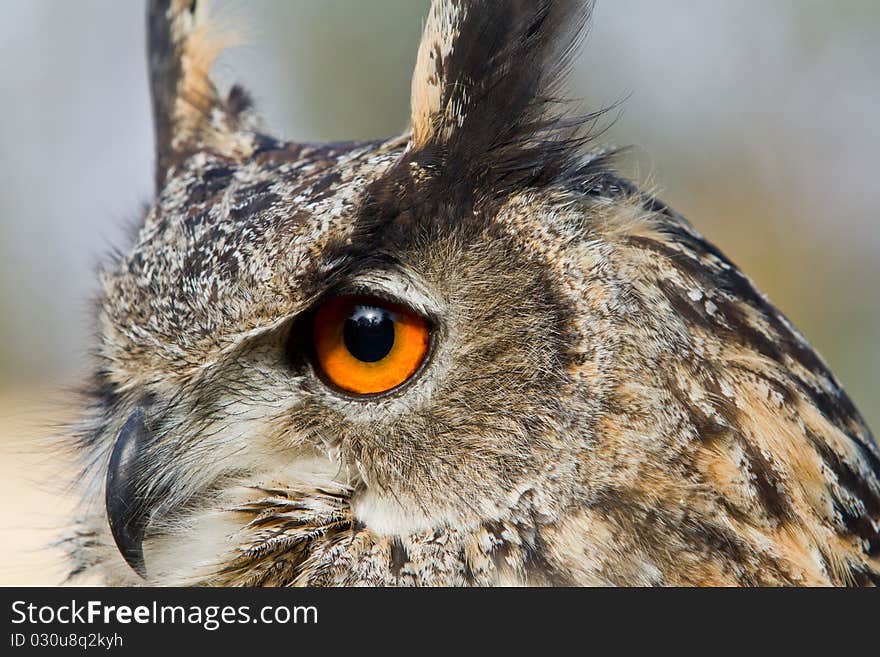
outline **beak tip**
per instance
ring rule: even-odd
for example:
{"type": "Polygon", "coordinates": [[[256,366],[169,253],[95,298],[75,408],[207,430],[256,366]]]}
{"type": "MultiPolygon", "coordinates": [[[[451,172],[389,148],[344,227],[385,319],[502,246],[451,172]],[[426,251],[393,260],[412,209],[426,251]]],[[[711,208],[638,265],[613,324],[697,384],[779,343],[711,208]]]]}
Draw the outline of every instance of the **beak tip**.
{"type": "Polygon", "coordinates": [[[105,503],[110,529],[118,549],[125,560],[138,575],[145,579],[146,572],[142,546],[144,534],[149,518],[149,507],[141,497],[142,488],[139,484],[142,468],[141,462],[144,449],[151,438],[142,409],[138,407],[129,417],[116,440],[108,466],[105,490],[105,503]]]}

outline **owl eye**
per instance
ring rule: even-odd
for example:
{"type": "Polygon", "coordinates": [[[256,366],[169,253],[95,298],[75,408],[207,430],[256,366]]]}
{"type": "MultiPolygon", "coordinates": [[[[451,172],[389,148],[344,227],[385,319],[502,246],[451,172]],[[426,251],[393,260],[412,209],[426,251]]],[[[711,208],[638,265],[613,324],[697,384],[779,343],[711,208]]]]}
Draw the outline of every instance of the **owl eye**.
{"type": "Polygon", "coordinates": [[[370,297],[347,295],[330,298],[321,304],[314,316],[312,339],[316,363],[324,378],[341,390],[360,395],[372,395],[386,392],[403,384],[417,372],[426,356],[430,342],[430,332],[427,320],[403,306],[370,297]]]}

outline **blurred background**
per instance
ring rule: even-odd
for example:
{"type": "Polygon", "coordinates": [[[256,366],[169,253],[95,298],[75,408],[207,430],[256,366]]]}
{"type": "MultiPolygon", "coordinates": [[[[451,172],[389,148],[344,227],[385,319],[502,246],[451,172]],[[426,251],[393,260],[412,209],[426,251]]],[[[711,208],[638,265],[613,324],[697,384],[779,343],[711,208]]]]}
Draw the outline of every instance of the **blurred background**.
{"type": "MultiPolygon", "coordinates": [[[[626,98],[623,114],[603,139],[611,144],[635,146],[625,166],[632,176],[661,188],[661,196],[736,261],[799,327],[829,363],[875,431],[880,431],[880,218],[877,172],[880,147],[880,4],[872,0],[663,0],[598,0],[593,27],[572,76],[570,93],[592,110],[626,98]]],[[[40,450],[34,439],[54,433],[70,415],[64,389],[75,387],[82,373],[91,330],[90,308],[96,262],[114,245],[121,245],[152,193],[152,137],[144,51],[144,9],[141,1],[90,0],[0,0],[0,355],[0,584],[56,584],[65,572],[48,544],[71,507],[63,492],[64,466],[40,450]]],[[[384,136],[401,131],[407,124],[409,81],[427,0],[256,0],[213,2],[221,23],[241,32],[246,43],[223,54],[215,70],[221,82],[244,81],[273,132],[294,140],[335,140],[384,136]]]]}

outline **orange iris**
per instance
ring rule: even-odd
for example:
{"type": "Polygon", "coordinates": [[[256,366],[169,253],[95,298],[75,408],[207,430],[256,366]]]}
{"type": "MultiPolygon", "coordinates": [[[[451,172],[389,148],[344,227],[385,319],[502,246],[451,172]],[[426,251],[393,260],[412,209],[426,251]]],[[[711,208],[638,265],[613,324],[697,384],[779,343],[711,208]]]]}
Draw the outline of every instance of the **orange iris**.
{"type": "Polygon", "coordinates": [[[314,317],[313,340],[316,360],[326,378],[340,389],[360,395],[378,394],[393,389],[408,380],[420,367],[428,350],[430,335],[427,321],[407,308],[371,297],[345,295],[331,298],[321,305],[314,317]]]}

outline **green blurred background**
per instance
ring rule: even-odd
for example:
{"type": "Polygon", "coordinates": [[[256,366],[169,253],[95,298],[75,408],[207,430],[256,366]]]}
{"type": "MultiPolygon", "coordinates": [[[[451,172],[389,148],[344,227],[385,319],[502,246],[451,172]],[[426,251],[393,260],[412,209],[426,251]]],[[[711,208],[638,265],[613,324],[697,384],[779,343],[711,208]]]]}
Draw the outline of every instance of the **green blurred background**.
{"type": "MultiPolygon", "coordinates": [[[[874,0],[599,0],[590,34],[571,78],[570,92],[592,110],[626,98],[623,114],[604,139],[612,144],[635,146],[625,168],[633,177],[661,188],[661,195],[736,261],[798,326],[826,358],[876,432],[880,426],[880,216],[876,170],[880,144],[880,4],[874,0]]],[[[44,430],[51,413],[52,390],[78,382],[91,330],[90,298],[95,289],[94,264],[113,244],[120,244],[152,193],[152,137],[145,72],[143,3],[113,0],[0,0],[0,365],[0,448],[44,430]]],[[[427,0],[261,0],[213,3],[221,23],[237,30],[247,43],[224,54],[215,69],[221,81],[246,83],[272,130],[292,140],[333,140],[382,136],[398,132],[407,124],[409,80],[427,0]]],[[[26,471],[40,481],[40,464],[16,453],[4,459],[4,473],[26,471]]],[[[0,496],[20,496],[20,485],[8,476],[0,496]]],[[[18,499],[14,514],[24,515],[18,499]]]]}

